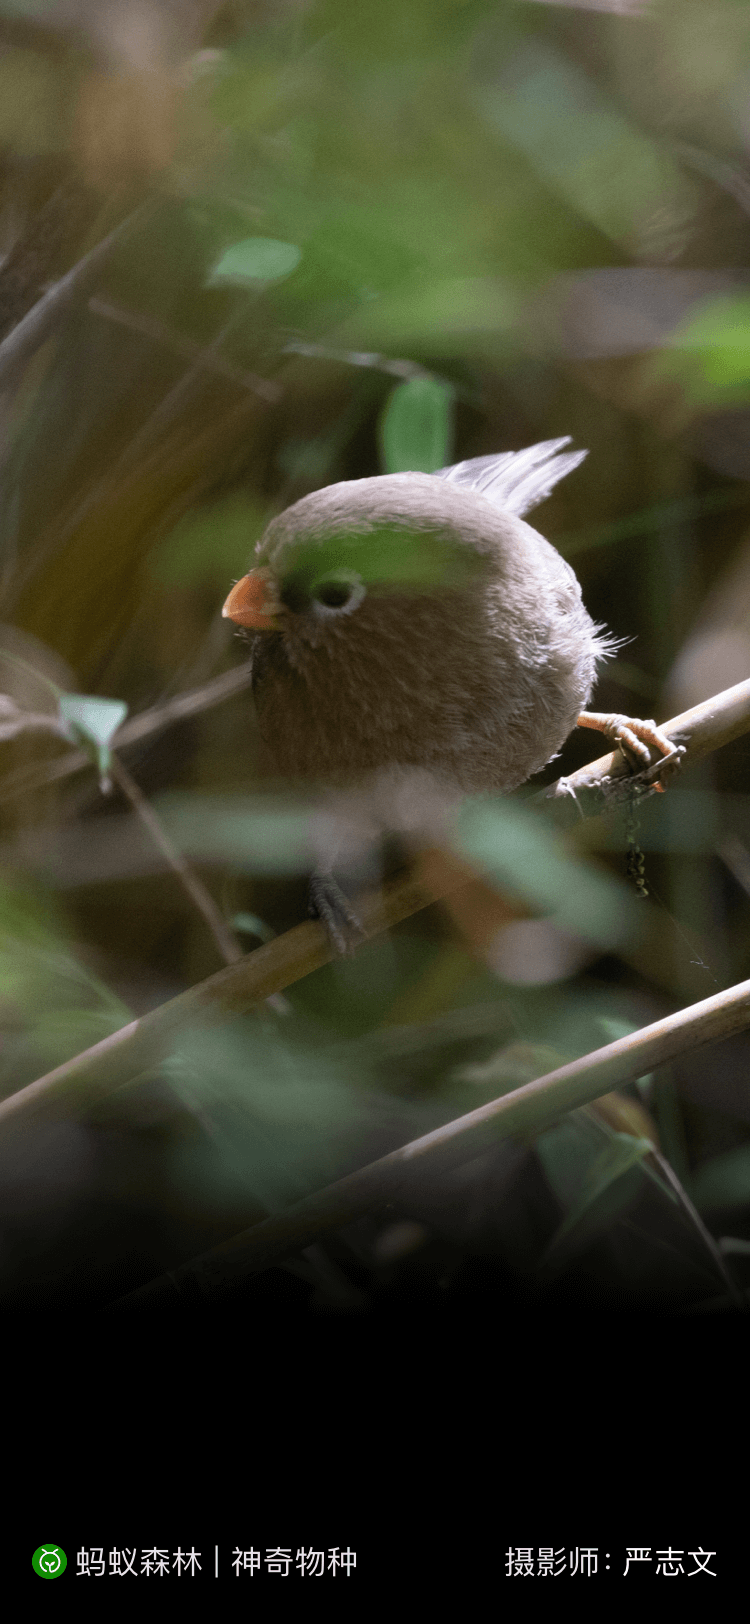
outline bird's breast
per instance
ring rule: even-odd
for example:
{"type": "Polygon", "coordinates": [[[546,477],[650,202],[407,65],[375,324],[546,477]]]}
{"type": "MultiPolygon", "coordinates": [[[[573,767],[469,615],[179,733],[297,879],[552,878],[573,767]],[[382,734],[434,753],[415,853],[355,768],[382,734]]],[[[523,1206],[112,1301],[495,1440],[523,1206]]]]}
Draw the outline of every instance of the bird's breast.
{"type": "Polygon", "coordinates": [[[342,617],[324,635],[309,639],[302,623],[255,638],[253,683],[260,728],[283,773],[339,784],[350,783],[373,771],[399,766],[426,768],[458,784],[466,793],[513,789],[548,761],[568,735],[590,692],[594,660],[589,647],[594,629],[578,598],[581,618],[568,627],[558,611],[531,596],[525,611],[516,596],[510,613],[496,596],[447,593],[434,597],[367,598],[354,615],[342,617]]]}

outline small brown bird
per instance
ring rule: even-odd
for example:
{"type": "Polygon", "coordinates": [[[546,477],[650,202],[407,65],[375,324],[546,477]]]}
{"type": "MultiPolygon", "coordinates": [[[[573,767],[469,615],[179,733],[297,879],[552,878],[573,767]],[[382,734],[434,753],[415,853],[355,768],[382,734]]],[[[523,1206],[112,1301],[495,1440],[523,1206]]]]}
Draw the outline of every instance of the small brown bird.
{"type": "MultiPolygon", "coordinates": [[[[272,520],[256,548],[257,564],[231,589],[222,613],[252,634],[253,688],[260,728],[283,773],[345,788],[400,769],[420,770],[457,793],[510,792],[552,759],[576,724],[600,729],[648,764],[648,745],[669,754],[674,748],[653,723],[586,712],[599,664],[617,644],[586,612],[575,574],[551,544],[522,520],[587,453],[563,452],[569,437],[537,444],[521,452],[473,459],[433,474],[403,473],[334,484],[305,497],[272,520]]],[[[317,895],[318,909],[327,919],[326,900],[317,895]]]]}

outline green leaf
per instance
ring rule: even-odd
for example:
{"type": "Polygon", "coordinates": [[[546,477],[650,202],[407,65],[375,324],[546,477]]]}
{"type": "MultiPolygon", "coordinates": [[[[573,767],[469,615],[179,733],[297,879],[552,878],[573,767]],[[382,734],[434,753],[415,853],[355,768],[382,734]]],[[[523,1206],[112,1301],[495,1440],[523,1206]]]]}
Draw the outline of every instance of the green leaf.
{"type": "Polygon", "coordinates": [[[358,309],[337,328],[337,344],[360,350],[382,350],[399,354],[416,351],[432,358],[465,357],[472,354],[504,358],[518,351],[520,302],[510,283],[498,277],[437,277],[415,280],[405,289],[397,289],[361,303],[358,309]]]}
{"type": "Polygon", "coordinates": [[[713,299],[699,306],[672,335],[672,348],[692,357],[710,395],[737,391],[744,397],[750,387],[750,295],[740,294],[713,299]]]}
{"type": "Polygon", "coordinates": [[[181,1032],[168,1064],[169,1086],[207,1131],[174,1145],[174,1175],[195,1199],[196,1190],[209,1199],[255,1199],[271,1212],[362,1164],[364,1146],[399,1109],[392,1099],[381,1105],[377,1095],[361,1087],[361,1069],[350,1066],[345,1050],[338,1056],[309,1042],[294,1041],[293,1026],[288,1033],[262,1016],[231,1020],[220,1028],[190,1027],[181,1032]]]}
{"type": "Polygon", "coordinates": [[[675,211],[682,210],[688,219],[695,208],[695,189],[660,142],[651,140],[640,126],[623,115],[616,102],[562,52],[538,39],[527,39],[505,59],[500,70],[493,62],[486,76],[477,73],[476,105],[490,129],[525,155],[535,172],[582,217],[614,240],[630,244],[635,225],[669,201],[675,211]]]}
{"type": "Polygon", "coordinates": [[[405,382],[394,389],[381,416],[380,425],[383,464],[387,474],[415,471],[433,473],[450,462],[454,392],[451,385],[432,378],[417,378],[405,382]]]}
{"type": "Polygon", "coordinates": [[[262,237],[251,237],[238,242],[227,249],[214,267],[208,280],[208,286],[233,285],[245,286],[249,284],[279,281],[287,277],[295,270],[301,259],[301,251],[295,244],[262,237]]]}
{"type": "Polygon", "coordinates": [[[696,306],[672,334],[665,348],[651,356],[644,377],[651,386],[660,387],[665,382],[679,385],[690,408],[728,408],[745,404],[750,396],[750,296],[745,292],[704,301],[696,306]]]}
{"type": "Polygon", "coordinates": [[[111,760],[110,741],[127,714],[128,706],[124,701],[74,694],[61,694],[59,700],[60,715],[65,723],[69,736],[81,745],[91,755],[97,766],[101,777],[106,778],[111,760]]]}
{"type": "Polygon", "coordinates": [[[128,1022],[132,1018],[128,1007],[75,956],[74,944],[67,939],[64,920],[51,897],[0,876],[0,1094],[3,1098],[128,1022]]]}

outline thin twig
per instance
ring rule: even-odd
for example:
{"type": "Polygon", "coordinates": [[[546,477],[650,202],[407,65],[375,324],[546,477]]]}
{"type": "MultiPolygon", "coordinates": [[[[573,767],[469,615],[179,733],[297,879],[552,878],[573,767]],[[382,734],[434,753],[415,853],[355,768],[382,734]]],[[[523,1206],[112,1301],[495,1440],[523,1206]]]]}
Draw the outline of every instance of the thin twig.
{"type": "Polygon", "coordinates": [[[8,696],[0,694],[0,742],[7,742],[16,738],[26,732],[45,732],[65,741],[69,738],[64,725],[60,719],[48,714],[21,711],[8,696]]]}
{"type": "Polygon", "coordinates": [[[203,917],[226,964],[233,965],[243,959],[244,955],[233,933],[229,928],[209,891],[168,837],[146,796],[113,751],[111,756],[110,775],[126,796],[188,895],[203,917]]]}
{"type": "Polygon", "coordinates": [[[658,1169],[673,1191],[687,1221],[697,1234],[704,1248],[709,1254],[716,1270],[722,1278],[737,1306],[745,1306],[743,1298],[716,1242],[701,1217],[668,1160],[655,1147],[650,1154],[658,1169]]]}
{"type": "Polygon", "coordinates": [[[569,1112],[633,1080],[694,1047],[722,1039],[750,1026],[750,980],[650,1025],[557,1069],[411,1142],[304,1199],[124,1298],[118,1307],[167,1306],[178,1297],[211,1298],[222,1294],[240,1279],[272,1265],[318,1239],[324,1233],[351,1223],[365,1214],[395,1203],[410,1191],[421,1167],[446,1171],[477,1156],[507,1137],[535,1136],[569,1112]]]}
{"type": "Polygon", "coordinates": [[[295,354],[305,357],[329,360],[346,364],[361,368],[372,369],[405,379],[433,379],[437,375],[411,360],[392,358],[380,353],[343,350],[301,340],[291,340],[283,346],[282,354],[295,354]]]}
{"type": "Polygon", "coordinates": [[[736,881],[749,897],[750,895],[750,854],[744,842],[734,835],[727,835],[717,847],[717,853],[722,859],[736,881]]]}
{"type": "Polygon", "coordinates": [[[283,394],[282,386],[236,366],[225,358],[157,320],[142,313],[130,311],[93,296],[88,302],[88,308],[91,313],[118,324],[166,346],[201,370],[210,371],[248,390],[269,403],[276,403],[283,394]]]}
{"type": "Polygon", "coordinates": [[[84,294],[115,248],[154,213],[157,200],[149,199],[133,211],[100,242],[79,260],[73,268],[49,289],[44,294],[0,342],[0,389],[7,389],[15,380],[18,373],[50,335],[69,306],[84,294]]]}
{"type": "MultiPolygon", "coordinates": [[[[156,733],[178,721],[206,710],[248,688],[251,683],[251,666],[246,663],[220,675],[198,688],[179,695],[126,721],[115,735],[114,742],[119,752],[148,736],[156,733]]],[[[0,781],[0,802],[28,792],[92,766],[91,757],[81,750],[71,750],[65,757],[46,763],[17,769],[0,781]]]]}
{"type": "Polygon", "coordinates": [[[750,176],[736,165],[728,163],[703,149],[684,141],[676,140],[669,143],[670,149],[679,160],[713,180],[715,184],[734,198],[746,214],[750,214],[750,176]]]}
{"type": "Polygon", "coordinates": [[[248,688],[252,682],[251,662],[245,663],[213,679],[201,687],[176,696],[160,705],[153,707],[124,723],[116,736],[116,745],[119,750],[178,721],[199,713],[248,688]]]}

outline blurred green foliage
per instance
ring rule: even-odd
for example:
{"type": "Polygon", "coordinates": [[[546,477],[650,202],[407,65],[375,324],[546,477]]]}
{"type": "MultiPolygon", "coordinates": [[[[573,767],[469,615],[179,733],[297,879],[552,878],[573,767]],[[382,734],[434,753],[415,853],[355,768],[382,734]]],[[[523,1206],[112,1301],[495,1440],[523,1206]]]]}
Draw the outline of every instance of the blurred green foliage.
{"type": "Polygon", "coordinates": [[[466,548],[458,547],[450,537],[443,539],[415,529],[407,535],[402,527],[379,523],[363,533],[338,528],[333,535],[323,534],[290,546],[283,556],[283,583],[293,583],[306,593],[312,593],[316,585],[330,574],[349,569],[369,586],[386,590],[430,590],[436,587],[462,587],[477,577],[485,566],[481,556],[466,548]]]}
{"type": "Polygon", "coordinates": [[[310,806],[287,797],[228,795],[205,795],[172,791],[156,800],[156,809],[165,827],[181,849],[194,858],[230,864],[252,874],[292,874],[309,872],[314,859],[310,806]]]}
{"type": "Polygon", "coordinates": [[[651,1141],[620,1133],[608,1135],[605,1128],[598,1134],[599,1123],[588,1136],[583,1123],[572,1114],[560,1127],[539,1136],[536,1148],[547,1178],[565,1211],[565,1217],[549,1242],[542,1264],[547,1264],[564,1250],[570,1256],[574,1249],[583,1250],[593,1234],[607,1228],[614,1218],[631,1204],[639,1183],[639,1166],[654,1148],[651,1141]]]}
{"type": "Polygon", "coordinates": [[[676,373],[689,401],[697,407],[715,407],[740,405],[750,400],[750,295],[740,294],[710,301],[699,307],[675,331],[671,339],[672,349],[659,358],[663,374],[676,373]]]}
{"type": "Polygon", "coordinates": [[[692,1186],[692,1193],[696,1204],[701,1211],[709,1214],[717,1210],[744,1209],[750,1201],[750,1148],[745,1145],[711,1158],[700,1167],[695,1175],[692,1186]]]}
{"type": "Polygon", "coordinates": [[[600,946],[623,946],[637,937],[640,917],[634,896],[611,876],[572,859],[536,810],[505,800],[479,796],[466,799],[454,821],[455,849],[492,880],[505,895],[516,896],[575,935],[600,946]]]}

